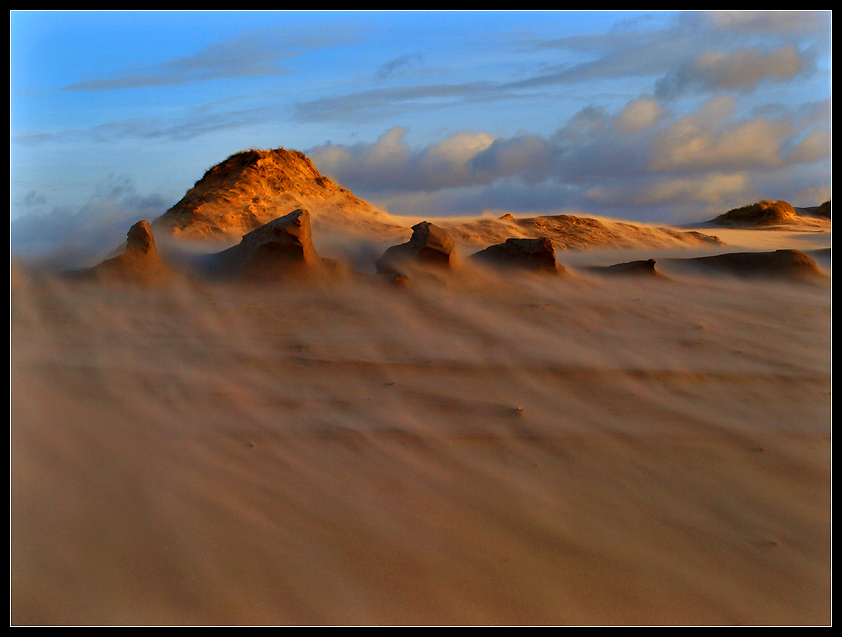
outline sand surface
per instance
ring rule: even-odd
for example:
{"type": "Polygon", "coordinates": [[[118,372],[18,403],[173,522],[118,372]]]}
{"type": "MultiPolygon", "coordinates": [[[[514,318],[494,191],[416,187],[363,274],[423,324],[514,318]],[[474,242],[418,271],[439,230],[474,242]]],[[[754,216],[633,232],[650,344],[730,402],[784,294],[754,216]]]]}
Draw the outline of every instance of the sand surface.
{"type": "MultiPolygon", "coordinates": [[[[396,288],[366,279],[323,284],[255,286],[184,281],[162,288],[69,282],[13,266],[11,299],[10,610],[12,624],[479,625],[684,625],[827,625],[831,619],[831,286],[827,282],[763,281],[683,274],[655,279],[601,278],[576,269],[578,262],[615,263],[659,255],[610,252],[558,254],[571,275],[557,278],[478,272],[396,288]]],[[[825,237],[747,233],[739,240],[802,250],[825,237]]]]}

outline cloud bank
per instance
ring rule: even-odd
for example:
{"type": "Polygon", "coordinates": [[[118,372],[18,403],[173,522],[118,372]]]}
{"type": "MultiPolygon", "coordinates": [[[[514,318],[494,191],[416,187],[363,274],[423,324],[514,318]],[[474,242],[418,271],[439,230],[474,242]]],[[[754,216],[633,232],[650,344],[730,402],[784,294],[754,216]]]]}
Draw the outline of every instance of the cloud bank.
{"type": "Polygon", "coordinates": [[[759,198],[799,192],[800,166],[824,172],[829,186],[830,137],[823,118],[799,120],[786,113],[775,118],[742,118],[735,116],[737,100],[728,96],[712,98],[691,114],[678,117],[654,97],[646,96],[627,103],[616,114],[594,106],[583,109],[550,135],[523,134],[509,137],[495,137],[486,132],[460,133],[428,146],[412,148],[406,140],[407,129],[395,126],[373,143],[320,145],[307,151],[320,170],[398,214],[477,214],[487,210],[547,211],[576,208],[651,220],[669,219],[679,209],[684,220],[700,220],[730,204],[737,205],[759,198]],[[770,193],[768,186],[777,183],[777,189],[770,193]]]}

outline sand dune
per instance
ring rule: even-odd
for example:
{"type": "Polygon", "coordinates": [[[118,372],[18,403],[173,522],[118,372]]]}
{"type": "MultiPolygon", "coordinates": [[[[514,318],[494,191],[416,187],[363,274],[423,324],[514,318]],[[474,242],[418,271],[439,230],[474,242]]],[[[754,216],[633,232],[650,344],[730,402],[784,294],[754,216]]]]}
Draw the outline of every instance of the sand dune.
{"type": "Polygon", "coordinates": [[[67,273],[11,261],[10,617],[20,625],[828,625],[831,611],[831,353],[830,213],[814,222],[771,227],[682,229],[572,215],[407,219],[381,212],[321,175],[300,152],[278,150],[239,152],[211,169],[163,216],[131,227],[125,244],[93,268],[67,273]]]}
{"type": "Polygon", "coordinates": [[[375,235],[387,237],[403,229],[391,221],[388,215],[321,174],[307,157],[298,151],[279,148],[267,150],[253,149],[237,153],[209,169],[185,194],[183,198],[152,223],[155,233],[173,235],[183,240],[235,242],[250,231],[298,208],[308,209],[313,215],[313,225],[321,232],[328,232],[339,228],[343,234],[375,235]]]}
{"type": "Polygon", "coordinates": [[[559,249],[627,249],[640,247],[659,248],[693,248],[718,247],[723,244],[715,234],[691,230],[680,230],[673,227],[639,223],[630,223],[617,220],[567,214],[518,217],[506,213],[498,218],[485,217],[474,219],[440,222],[459,244],[470,246],[483,246],[494,243],[501,243],[510,238],[549,238],[559,249]]]}
{"type": "Polygon", "coordinates": [[[759,227],[769,229],[783,229],[793,226],[809,229],[830,230],[830,200],[824,202],[821,206],[805,208],[796,208],[786,201],[773,201],[764,200],[730,210],[714,218],[710,223],[714,226],[745,228],[759,227]]]}
{"type": "MultiPolygon", "coordinates": [[[[446,277],[419,279],[406,289],[386,285],[374,275],[335,282],[248,284],[180,277],[161,287],[67,279],[13,265],[11,300],[11,620],[12,624],[427,625],[829,624],[830,620],[830,282],[771,281],[671,272],[669,277],[604,278],[582,264],[617,264],[654,256],[661,269],[662,252],[558,251],[568,276],[486,269],[465,260],[446,277]]],[[[321,257],[339,256],[319,245],[321,257]]]]}

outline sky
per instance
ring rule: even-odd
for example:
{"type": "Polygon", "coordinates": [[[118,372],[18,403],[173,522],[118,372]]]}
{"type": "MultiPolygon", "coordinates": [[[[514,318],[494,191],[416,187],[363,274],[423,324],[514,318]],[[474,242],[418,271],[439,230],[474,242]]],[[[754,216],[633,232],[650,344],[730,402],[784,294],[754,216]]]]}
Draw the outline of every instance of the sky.
{"type": "Polygon", "coordinates": [[[239,150],[281,147],[303,151],[321,171],[362,198],[395,214],[434,217],[465,215],[577,213],[643,222],[682,224],[707,220],[729,209],[764,199],[783,199],[797,206],[817,206],[831,196],[831,12],[403,11],[113,12],[10,11],[10,205],[12,246],[46,246],[57,237],[124,235],[134,221],[161,216],[211,167],[239,150]]]}

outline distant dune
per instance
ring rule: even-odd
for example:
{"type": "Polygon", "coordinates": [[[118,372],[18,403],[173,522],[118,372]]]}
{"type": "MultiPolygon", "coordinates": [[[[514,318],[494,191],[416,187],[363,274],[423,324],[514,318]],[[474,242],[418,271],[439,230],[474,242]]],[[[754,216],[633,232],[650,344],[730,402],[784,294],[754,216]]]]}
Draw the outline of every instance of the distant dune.
{"type": "Polygon", "coordinates": [[[722,242],[715,236],[695,231],[683,231],[668,227],[633,223],[564,214],[555,215],[516,217],[510,213],[498,218],[483,218],[450,222],[442,221],[442,225],[447,228],[457,242],[467,245],[479,246],[502,242],[510,238],[549,238],[558,249],[597,249],[612,248],[616,249],[645,247],[656,248],[679,247],[692,248],[721,246],[722,242]]]}
{"type": "Polygon", "coordinates": [[[820,217],[830,219],[831,217],[831,202],[829,200],[822,203],[821,205],[802,208],[795,208],[798,214],[803,215],[820,217]]]}
{"type": "Polygon", "coordinates": [[[711,220],[711,224],[728,227],[763,228],[788,227],[800,225],[816,227],[829,227],[830,215],[830,200],[817,207],[796,209],[789,203],[785,201],[773,201],[763,200],[750,205],[744,206],[730,210],[711,220]],[[825,218],[828,225],[822,223],[825,218]]]}

